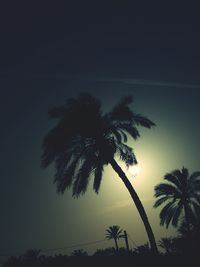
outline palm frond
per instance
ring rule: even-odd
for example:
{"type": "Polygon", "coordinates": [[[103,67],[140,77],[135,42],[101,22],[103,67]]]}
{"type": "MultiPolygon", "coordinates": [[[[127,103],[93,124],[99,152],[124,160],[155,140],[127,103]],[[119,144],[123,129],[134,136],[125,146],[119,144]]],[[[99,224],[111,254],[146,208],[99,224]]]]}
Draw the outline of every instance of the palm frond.
{"type": "Polygon", "coordinates": [[[99,194],[99,191],[101,183],[103,172],[103,170],[104,168],[102,163],[99,163],[95,169],[94,174],[94,179],[93,188],[97,194],[98,192],[99,194]]]}
{"type": "Polygon", "coordinates": [[[74,126],[72,124],[70,128],[66,125],[64,125],[60,124],[55,127],[49,131],[49,132],[45,137],[43,142],[42,167],[46,168],[47,167],[58,157],[66,151],[71,147],[73,146],[73,143],[77,144],[77,142],[74,142],[79,135],[78,135],[74,126]]]}
{"type": "Polygon", "coordinates": [[[89,181],[89,179],[90,175],[93,170],[94,167],[92,163],[90,157],[88,160],[88,158],[83,162],[82,166],[79,169],[75,177],[74,178],[73,188],[73,192],[72,196],[78,198],[80,195],[85,193],[86,192],[89,181]]]}
{"type": "MultiPolygon", "coordinates": [[[[181,171],[177,169],[177,170],[172,171],[171,174],[172,176],[176,177],[177,181],[180,181],[176,183],[178,184],[177,185],[182,188],[184,181],[184,180],[183,176],[182,171],[181,171]]],[[[174,183],[174,181],[171,182],[174,183]]]]}
{"type": "Polygon", "coordinates": [[[66,188],[69,188],[72,184],[76,170],[80,164],[79,161],[80,161],[80,157],[79,156],[75,158],[73,158],[73,159],[69,165],[66,163],[67,166],[61,171],[59,167],[55,173],[54,182],[57,186],[57,192],[63,194],[66,188]]]}
{"type": "Polygon", "coordinates": [[[117,143],[121,143],[122,141],[122,137],[120,133],[116,128],[117,127],[111,127],[110,131],[111,133],[115,138],[117,142],[117,143]]]}
{"type": "Polygon", "coordinates": [[[187,181],[189,177],[189,172],[187,168],[183,167],[182,170],[182,179],[185,181],[187,181]]]}
{"type": "Polygon", "coordinates": [[[43,148],[42,161],[41,166],[45,168],[49,166],[54,160],[58,152],[60,147],[59,136],[57,129],[58,128],[53,128],[44,138],[42,146],[43,148]]]}
{"type": "Polygon", "coordinates": [[[173,184],[178,188],[180,189],[181,187],[181,178],[180,180],[181,172],[178,170],[176,170],[171,173],[167,173],[164,177],[164,179],[173,184]]]}
{"type": "Polygon", "coordinates": [[[90,139],[84,139],[79,136],[76,136],[66,150],[65,153],[60,153],[55,162],[56,162],[56,171],[54,179],[54,183],[58,184],[57,185],[57,189],[58,193],[64,193],[65,189],[70,187],[72,185],[72,181],[78,176],[76,175],[79,171],[82,173],[80,168],[81,166],[81,162],[82,160],[86,160],[89,155],[90,155],[89,151],[93,148],[93,141],[90,139]],[[88,152],[87,154],[86,151],[88,152]]]}
{"type": "Polygon", "coordinates": [[[162,248],[168,253],[173,252],[174,246],[174,238],[170,237],[166,237],[168,238],[161,238],[161,240],[159,240],[158,245],[162,248]]]}
{"type": "Polygon", "coordinates": [[[191,201],[190,209],[192,210],[191,213],[194,214],[195,217],[198,217],[200,213],[200,202],[199,202],[194,199],[194,200],[191,201]]]}
{"type": "Polygon", "coordinates": [[[126,133],[119,128],[118,128],[114,125],[113,124],[110,128],[111,135],[112,133],[118,143],[124,143],[122,142],[126,143],[128,139],[126,133]]]}
{"type": "Polygon", "coordinates": [[[154,206],[154,208],[157,208],[158,207],[167,201],[168,201],[172,198],[169,196],[163,196],[165,197],[161,197],[161,198],[156,200],[154,206]]]}
{"type": "Polygon", "coordinates": [[[197,172],[192,173],[189,179],[192,181],[196,180],[194,181],[199,180],[200,180],[200,172],[199,171],[195,171],[197,172]]]}
{"type": "Polygon", "coordinates": [[[181,193],[175,186],[171,184],[162,183],[158,185],[155,188],[155,192],[154,196],[156,197],[165,196],[172,196],[174,198],[179,198],[181,194],[181,193]]]}
{"type": "Polygon", "coordinates": [[[140,136],[140,134],[138,130],[133,124],[125,122],[126,123],[117,122],[116,125],[117,128],[128,133],[133,139],[137,140],[140,136]]]}
{"type": "Polygon", "coordinates": [[[141,126],[149,129],[153,127],[154,126],[155,126],[157,125],[146,117],[140,114],[136,114],[134,113],[133,119],[133,123],[139,126],[141,126]]]}
{"type": "Polygon", "coordinates": [[[128,97],[125,97],[113,108],[109,114],[109,117],[114,121],[131,121],[133,118],[133,113],[129,107],[133,100],[131,96],[126,96],[128,97]]]}
{"type": "Polygon", "coordinates": [[[171,221],[176,211],[176,204],[175,206],[174,201],[170,202],[164,206],[160,213],[160,224],[162,225],[166,225],[166,228],[168,228],[171,221]]]}
{"type": "Polygon", "coordinates": [[[182,213],[183,207],[179,201],[179,204],[178,202],[174,213],[172,219],[172,225],[176,227],[177,227],[181,213],[182,213]]]}
{"type": "Polygon", "coordinates": [[[198,179],[197,179],[190,180],[190,184],[189,182],[191,193],[197,193],[195,194],[200,195],[200,180],[198,179]]]}
{"type": "Polygon", "coordinates": [[[132,148],[125,144],[121,143],[117,144],[117,152],[121,160],[127,164],[125,165],[130,165],[137,164],[137,160],[132,148]]]}
{"type": "Polygon", "coordinates": [[[123,132],[125,131],[119,130],[122,136],[123,140],[123,142],[127,143],[128,137],[127,139],[127,135],[123,132]]]}

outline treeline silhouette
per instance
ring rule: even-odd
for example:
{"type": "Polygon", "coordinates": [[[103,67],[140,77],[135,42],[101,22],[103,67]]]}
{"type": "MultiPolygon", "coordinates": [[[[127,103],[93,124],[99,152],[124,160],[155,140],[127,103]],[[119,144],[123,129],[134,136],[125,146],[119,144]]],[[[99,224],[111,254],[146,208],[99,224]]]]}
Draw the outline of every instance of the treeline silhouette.
{"type": "Polygon", "coordinates": [[[110,247],[102,249],[97,249],[93,254],[89,255],[86,250],[80,249],[74,250],[70,255],[64,254],[47,255],[43,254],[40,250],[28,250],[25,254],[18,256],[13,256],[8,259],[4,262],[3,267],[23,267],[27,266],[31,267],[42,266],[46,267],[63,266],[74,266],[74,264],[82,265],[90,263],[93,265],[99,263],[106,264],[119,264],[121,259],[123,263],[130,262],[139,263],[139,264],[148,262],[148,264],[155,263],[159,263],[163,265],[169,260],[169,262],[175,264],[177,259],[173,256],[179,256],[177,262],[180,264],[189,258],[194,260],[199,258],[199,253],[200,235],[196,236],[193,240],[194,242],[188,246],[188,241],[185,237],[180,235],[180,236],[168,238],[163,238],[157,243],[162,250],[162,251],[159,250],[159,255],[153,255],[148,243],[128,250],[123,247],[117,249],[114,247],[110,247]]]}
{"type": "Polygon", "coordinates": [[[79,261],[88,263],[85,258],[93,258],[89,260],[95,263],[96,259],[103,258],[107,263],[107,258],[112,259],[111,263],[119,263],[119,258],[124,258],[136,260],[139,263],[143,262],[144,258],[150,262],[155,260],[160,260],[161,264],[163,259],[170,259],[174,262],[174,256],[179,256],[179,265],[181,259],[185,260],[189,258],[194,260],[199,257],[199,253],[200,249],[199,247],[200,241],[200,215],[196,220],[190,222],[190,234],[188,237],[188,231],[187,226],[184,220],[182,222],[178,228],[177,226],[177,236],[173,237],[166,238],[166,237],[159,239],[158,244],[159,250],[157,255],[153,254],[151,249],[148,243],[133,248],[125,247],[119,247],[116,241],[119,239],[125,239],[125,235],[122,233],[127,233],[122,229],[116,225],[111,226],[106,229],[105,235],[107,239],[113,239],[114,241],[115,247],[110,247],[101,249],[97,249],[94,253],[89,255],[87,251],[82,249],[78,249],[74,250],[71,254],[57,254],[48,256],[48,255],[43,254],[41,250],[28,250],[25,254],[18,256],[13,256],[9,258],[4,262],[3,267],[14,267],[19,266],[23,267],[28,266],[32,267],[39,266],[68,266],[65,264],[71,264],[78,263],[79,261]]]}

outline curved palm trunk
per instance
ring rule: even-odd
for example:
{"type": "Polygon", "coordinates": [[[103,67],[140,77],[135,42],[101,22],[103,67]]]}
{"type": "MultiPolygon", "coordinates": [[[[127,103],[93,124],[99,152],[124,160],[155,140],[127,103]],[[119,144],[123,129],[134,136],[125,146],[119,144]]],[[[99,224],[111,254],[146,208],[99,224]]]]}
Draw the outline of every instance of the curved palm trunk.
{"type": "Polygon", "coordinates": [[[117,173],[124,183],[128,190],[137,208],[145,227],[149,240],[152,251],[154,254],[158,254],[157,246],[156,243],[154,235],[148,220],[148,218],[145,211],[143,206],[137,194],[132,185],[128,179],[123,171],[114,159],[110,159],[110,163],[112,167],[117,173]]]}

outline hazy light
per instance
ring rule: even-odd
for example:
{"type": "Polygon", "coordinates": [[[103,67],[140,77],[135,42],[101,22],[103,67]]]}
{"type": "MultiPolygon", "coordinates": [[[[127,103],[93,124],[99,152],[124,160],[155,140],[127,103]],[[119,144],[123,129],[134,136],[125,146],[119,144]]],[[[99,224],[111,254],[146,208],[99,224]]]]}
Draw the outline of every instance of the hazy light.
{"type": "Polygon", "coordinates": [[[139,175],[140,171],[139,166],[137,165],[132,165],[128,167],[128,172],[129,172],[131,176],[135,177],[139,175]]]}

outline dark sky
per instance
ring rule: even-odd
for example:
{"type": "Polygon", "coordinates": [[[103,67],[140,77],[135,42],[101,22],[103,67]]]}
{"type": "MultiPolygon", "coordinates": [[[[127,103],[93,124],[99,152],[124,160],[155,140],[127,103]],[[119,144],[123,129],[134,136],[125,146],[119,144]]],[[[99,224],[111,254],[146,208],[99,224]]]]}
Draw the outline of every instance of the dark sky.
{"type": "Polygon", "coordinates": [[[88,4],[75,1],[71,4],[60,5],[58,4],[38,5],[30,1],[20,6],[18,2],[1,10],[2,14],[1,19],[2,34],[1,32],[2,57],[1,62],[4,72],[9,74],[9,78],[29,75],[35,79],[44,75],[67,74],[88,74],[121,76],[150,79],[173,80],[199,82],[199,44],[200,40],[198,8],[194,6],[175,5],[171,6],[167,4],[158,6],[129,4],[134,1],[117,2],[107,1],[106,5],[99,1],[88,4]]]}
{"type": "MultiPolygon", "coordinates": [[[[120,222],[125,224],[129,231],[134,233],[130,222],[126,224],[121,218],[120,213],[108,216],[100,203],[102,199],[105,205],[112,207],[119,197],[115,192],[113,198],[104,188],[99,200],[92,192],[79,200],[72,200],[68,193],[62,198],[57,196],[52,184],[53,176],[53,168],[46,171],[40,169],[41,144],[43,137],[53,124],[47,117],[47,112],[52,106],[63,104],[67,98],[83,91],[89,91],[101,99],[105,109],[109,108],[123,95],[130,94],[134,96],[136,110],[149,116],[159,127],[150,136],[145,132],[141,145],[142,149],[138,148],[139,157],[154,164],[153,168],[146,163],[147,168],[154,170],[157,182],[165,172],[188,163],[189,168],[199,168],[199,138],[200,130],[199,121],[200,107],[199,103],[200,95],[200,42],[198,9],[193,6],[164,5],[160,6],[133,5],[131,0],[120,3],[116,1],[109,1],[105,4],[98,0],[87,5],[74,0],[72,5],[47,4],[49,5],[37,4],[28,1],[22,4],[13,1],[12,5],[2,6],[1,11],[1,34],[0,69],[1,73],[0,90],[0,117],[1,121],[0,144],[1,149],[0,208],[1,212],[0,229],[0,251],[6,252],[19,250],[23,251],[27,248],[43,248],[64,246],[104,238],[104,229],[108,226],[120,222]],[[96,224],[97,209],[104,214],[101,225],[96,224]],[[159,172],[156,172],[156,165],[162,154],[163,160],[159,165],[159,172]],[[90,205],[91,213],[84,212],[90,205]],[[167,151],[161,151],[162,145],[167,151]],[[91,232],[89,236],[89,221],[91,232]],[[151,152],[154,158],[152,162],[151,152]]],[[[126,197],[112,209],[128,206],[126,197]]],[[[143,238],[138,237],[138,243],[143,242],[143,238]]],[[[149,187],[153,195],[153,184],[149,187]]],[[[141,190],[141,195],[146,194],[141,190]]],[[[151,207],[146,209],[151,212],[151,207]]]]}

